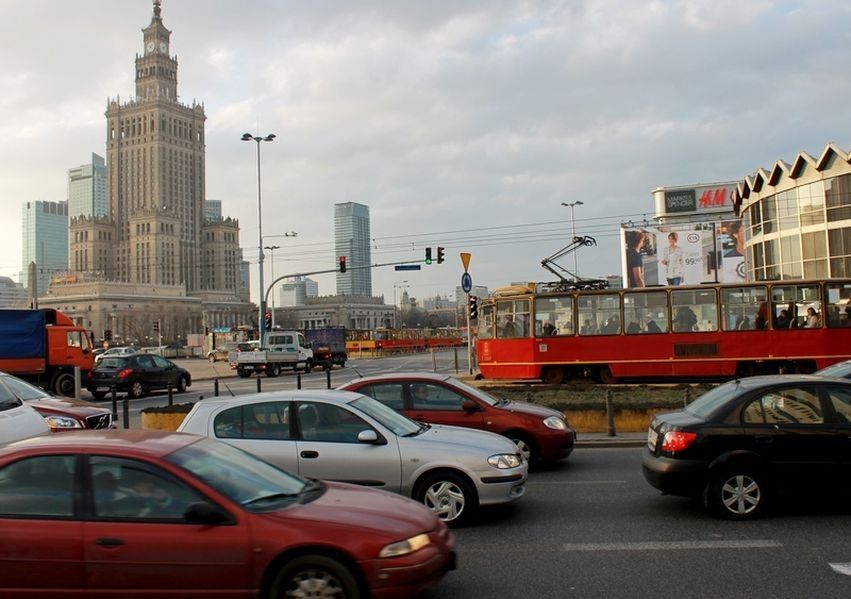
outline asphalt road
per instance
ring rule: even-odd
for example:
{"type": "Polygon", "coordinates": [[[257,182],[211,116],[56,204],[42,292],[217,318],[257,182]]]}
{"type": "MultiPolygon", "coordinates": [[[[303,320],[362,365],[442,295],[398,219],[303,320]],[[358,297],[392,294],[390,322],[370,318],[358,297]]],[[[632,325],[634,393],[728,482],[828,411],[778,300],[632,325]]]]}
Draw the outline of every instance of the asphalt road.
{"type": "Polygon", "coordinates": [[[819,497],[811,497],[811,505],[785,505],[769,518],[747,524],[713,519],[688,499],[661,496],[643,480],[640,467],[640,449],[577,449],[564,464],[547,472],[532,472],[526,496],[509,508],[491,511],[475,525],[456,531],[460,567],[424,596],[430,598],[630,598],[675,597],[753,598],[802,597],[851,598],[851,576],[836,572],[831,564],[851,572],[851,509],[818,510],[819,497]]]}

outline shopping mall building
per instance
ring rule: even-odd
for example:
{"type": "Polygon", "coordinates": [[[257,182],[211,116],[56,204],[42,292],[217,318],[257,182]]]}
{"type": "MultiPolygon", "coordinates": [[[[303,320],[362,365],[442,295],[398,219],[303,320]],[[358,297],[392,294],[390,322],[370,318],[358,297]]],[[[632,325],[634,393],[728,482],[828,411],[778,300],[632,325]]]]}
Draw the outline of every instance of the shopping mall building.
{"type": "Polygon", "coordinates": [[[732,194],[733,208],[741,218],[746,232],[745,239],[747,280],[851,278],[851,155],[830,143],[817,159],[802,151],[790,164],[779,160],[770,170],[760,169],[737,185],[732,194]]]}

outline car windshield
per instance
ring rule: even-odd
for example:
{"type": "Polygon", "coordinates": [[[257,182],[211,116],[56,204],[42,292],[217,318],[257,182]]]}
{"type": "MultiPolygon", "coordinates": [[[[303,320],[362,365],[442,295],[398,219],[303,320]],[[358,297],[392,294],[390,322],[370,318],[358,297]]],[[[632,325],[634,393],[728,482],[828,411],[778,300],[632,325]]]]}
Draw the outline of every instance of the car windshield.
{"type": "Polygon", "coordinates": [[[3,382],[9,387],[16,396],[23,400],[30,400],[53,399],[51,395],[42,389],[34,386],[24,381],[5,374],[2,378],[3,382]]]}
{"type": "Polygon", "coordinates": [[[128,361],[124,358],[120,357],[115,357],[107,356],[102,358],[96,367],[98,369],[116,369],[121,368],[128,365],[128,361]]]}
{"type": "Polygon", "coordinates": [[[846,361],[835,364],[822,369],[815,372],[816,375],[843,378],[848,377],[851,372],[851,361],[846,361]]]}
{"type": "Polygon", "coordinates": [[[700,396],[686,407],[685,411],[701,418],[705,419],[716,410],[732,398],[738,395],[743,389],[739,380],[732,380],[713,389],[700,396]]]}
{"type": "Polygon", "coordinates": [[[204,438],[169,455],[166,459],[186,470],[235,502],[252,511],[264,511],[280,508],[280,500],[291,500],[310,488],[311,484],[302,478],[278,468],[248,453],[225,443],[204,438]]]}
{"type": "Polygon", "coordinates": [[[416,434],[422,430],[422,425],[397,412],[378,401],[370,397],[362,396],[348,403],[348,405],[366,414],[380,423],[380,424],[389,429],[398,436],[411,436],[416,434]]]}
{"type": "Polygon", "coordinates": [[[482,390],[457,379],[450,378],[446,380],[452,385],[463,390],[490,405],[496,405],[506,401],[502,399],[497,398],[482,390]]]}

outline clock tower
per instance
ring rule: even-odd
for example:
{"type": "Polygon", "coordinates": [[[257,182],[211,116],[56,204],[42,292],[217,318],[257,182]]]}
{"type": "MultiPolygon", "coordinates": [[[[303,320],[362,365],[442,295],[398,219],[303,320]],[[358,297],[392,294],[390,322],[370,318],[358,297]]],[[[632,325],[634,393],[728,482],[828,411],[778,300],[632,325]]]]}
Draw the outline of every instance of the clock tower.
{"type": "Polygon", "coordinates": [[[147,99],[162,96],[177,100],[177,60],[169,56],[169,44],[171,32],[162,24],[160,0],[154,0],[154,13],[150,25],[143,30],[143,54],[136,57],[136,97],[147,99]]]}

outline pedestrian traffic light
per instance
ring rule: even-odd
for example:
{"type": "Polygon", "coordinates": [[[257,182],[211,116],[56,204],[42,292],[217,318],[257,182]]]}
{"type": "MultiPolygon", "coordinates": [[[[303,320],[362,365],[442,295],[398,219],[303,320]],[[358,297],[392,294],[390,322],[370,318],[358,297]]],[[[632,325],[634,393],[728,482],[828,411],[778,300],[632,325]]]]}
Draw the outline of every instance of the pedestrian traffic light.
{"type": "Polygon", "coordinates": [[[425,263],[428,265],[432,264],[432,249],[431,247],[427,247],[426,249],[425,247],[425,263]]]}
{"type": "Polygon", "coordinates": [[[439,246],[437,248],[437,263],[441,265],[444,261],[444,248],[439,246]]]}
{"type": "Polygon", "coordinates": [[[112,331],[108,329],[105,329],[103,335],[103,339],[106,341],[111,341],[112,339],[112,331]]]}
{"type": "Polygon", "coordinates": [[[272,313],[268,310],[265,314],[265,327],[268,331],[272,329],[272,313]]]}
{"type": "Polygon", "coordinates": [[[339,256],[339,272],[341,273],[345,273],[346,271],[346,257],[344,256],[339,256]]]}
{"type": "Polygon", "coordinates": [[[160,329],[160,322],[159,320],[155,320],[153,323],[153,332],[155,333],[159,333],[160,329]]]}
{"type": "Polygon", "coordinates": [[[477,319],[478,315],[478,300],[477,296],[469,296],[469,315],[471,320],[477,319]]]}

